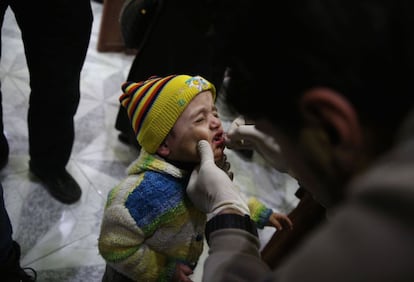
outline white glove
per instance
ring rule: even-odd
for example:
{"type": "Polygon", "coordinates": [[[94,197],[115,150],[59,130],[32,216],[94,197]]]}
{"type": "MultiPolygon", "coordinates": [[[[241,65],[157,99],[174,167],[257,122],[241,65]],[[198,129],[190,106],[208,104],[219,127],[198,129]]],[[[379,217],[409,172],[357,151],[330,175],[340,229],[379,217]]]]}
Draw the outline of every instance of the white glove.
{"type": "Polygon", "coordinates": [[[237,117],[232,123],[226,134],[226,144],[227,148],[232,149],[253,149],[259,153],[268,163],[276,169],[282,172],[287,172],[288,168],[286,163],[283,157],[279,146],[273,138],[256,129],[254,125],[246,125],[243,117],[237,117]]]}
{"type": "Polygon", "coordinates": [[[234,209],[238,211],[242,214],[250,214],[247,204],[240,193],[238,187],[234,184],[226,173],[215,164],[212,150],[210,145],[206,140],[201,140],[198,144],[197,148],[201,158],[201,162],[199,168],[194,169],[190,178],[187,188],[187,194],[195,206],[200,210],[208,214],[208,220],[225,209],[234,209]]]}

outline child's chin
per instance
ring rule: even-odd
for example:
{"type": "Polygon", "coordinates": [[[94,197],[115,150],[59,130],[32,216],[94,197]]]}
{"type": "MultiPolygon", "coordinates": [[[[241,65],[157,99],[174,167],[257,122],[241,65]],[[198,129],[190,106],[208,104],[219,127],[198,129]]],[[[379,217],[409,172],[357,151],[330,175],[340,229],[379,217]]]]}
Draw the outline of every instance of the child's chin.
{"type": "Polygon", "coordinates": [[[223,150],[219,150],[219,148],[215,148],[217,149],[214,152],[214,157],[215,161],[218,161],[222,159],[224,155],[224,151],[223,150]]]}

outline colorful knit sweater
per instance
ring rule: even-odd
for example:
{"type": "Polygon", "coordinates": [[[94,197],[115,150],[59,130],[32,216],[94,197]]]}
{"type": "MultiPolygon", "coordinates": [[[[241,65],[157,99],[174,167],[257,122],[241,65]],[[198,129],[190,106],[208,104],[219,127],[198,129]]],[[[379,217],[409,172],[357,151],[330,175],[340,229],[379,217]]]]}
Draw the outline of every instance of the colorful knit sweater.
{"type": "MultiPolygon", "coordinates": [[[[110,191],[105,208],[98,242],[99,252],[109,265],[119,272],[136,281],[171,281],[177,262],[185,263],[191,267],[195,266],[202,252],[204,243],[203,238],[206,216],[195,208],[185,193],[190,173],[174,166],[158,156],[141,151],[139,158],[128,167],[128,177],[110,191]]],[[[254,199],[249,199],[249,206],[253,220],[262,228],[272,212],[254,199]]]]}

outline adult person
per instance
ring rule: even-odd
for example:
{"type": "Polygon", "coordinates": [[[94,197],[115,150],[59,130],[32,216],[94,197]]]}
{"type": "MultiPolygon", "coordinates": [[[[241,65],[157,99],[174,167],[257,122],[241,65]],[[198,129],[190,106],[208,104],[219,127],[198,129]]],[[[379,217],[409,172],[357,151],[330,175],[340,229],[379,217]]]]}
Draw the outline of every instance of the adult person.
{"type": "MultiPolygon", "coordinates": [[[[66,167],[70,157],[74,140],[74,118],[80,99],[80,74],[83,66],[89,43],[93,18],[90,0],[83,0],[65,1],[61,0],[51,1],[39,1],[3,0],[0,3],[0,21],[2,25],[6,9],[10,7],[14,14],[22,35],[28,69],[30,76],[30,86],[31,90],[28,113],[29,154],[30,158],[29,164],[30,170],[44,185],[48,192],[57,200],[66,204],[73,204],[81,198],[81,189],[75,179],[67,172],[66,167]]],[[[0,115],[0,162],[3,166],[7,163],[9,152],[9,145],[3,130],[3,118],[1,110],[0,115]]]]}
{"type": "MultiPolygon", "coordinates": [[[[215,12],[216,5],[212,5],[212,1],[208,0],[196,1],[183,0],[171,1],[159,1],[161,8],[156,20],[152,27],[148,37],[139,49],[130,68],[126,81],[142,81],[153,75],[162,76],[178,73],[186,73],[194,75],[201,75],[213,83],[217,89],[220,89],[224,74],[224,66],[215,64],[215,70],[212,63],[211,28],[215,12]]],[[[115,123],[115,127],[119,132],[119,139],[123,142],[141,148],[137,142],[128,117],[124,108],[120,106],[115,123]]]]}
{"type": "MultiPolygon", "coordinates": [[[[255,123],[255,128],[276,141],[291,172],[316,201],[326,208],[327,220],[310,234],[276,269],[272,270],[261,260],[256,230],[247,213],[241,209],[229,208],[222,210],[207,223],[206,235],[210,248],[204,267],[202,281],[412,281],[414,277],[414,220],[414,117],[412,96],[414,89],[414,32],[414,2],[405,0],[388,1],[372,0],[327,0],[317,1],[304,0],[278,2],[276,9],[265,9],[253,1],[245,9],[248,21],[240,21],[232,39],[234,49],[231,78],[228,86],[226,102],[255,123]],[[272,67],[263,70],[263,62],[272,67]],[[259,44],[263,41],[266,34],[266,44],[259,44]]],[[[215,214],[220,202],[240,203],[234,184],[212,162],[210,149],[200,140],[199,149],[202,160],[199,170],[195,170],[187,191],[194,204],[203,211],[215,214]]]]}

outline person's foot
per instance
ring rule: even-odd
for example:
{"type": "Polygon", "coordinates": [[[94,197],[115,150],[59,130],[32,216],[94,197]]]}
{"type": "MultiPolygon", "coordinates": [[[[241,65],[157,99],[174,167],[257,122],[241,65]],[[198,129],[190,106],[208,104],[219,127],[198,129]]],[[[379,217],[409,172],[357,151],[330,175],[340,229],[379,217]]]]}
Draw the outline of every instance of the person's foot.
{"type": "Polygon", "coordinates": [[[30,166],[30,170],[32,174],[36,176],[44,185],[50,195],[59,201],[66,204],[71,204],[77,202],[81,197],[81,188],[73,177],[65,170],[61,172],[57,173],[53,173],[43,172],[39,170],[32,166],[30,166]]]}
{"type": "Polygon", "coordinates": [[[37,273],[33,268],[27,267],[20,267],[20,248],[19,244],[15,241],[13,241],[13,245],[11,249],[10,253],[5,263],[0,266],[0,270],[2,281],[13,282],[35,282],[37,278],[37,273]]]}
{"type": "Polygon", "coordinates": [[[0,170],[4,168],[7,165],[9,157],[9,145],[6,136],[3,134],[5,133],[0,133],[0,170]]]}
{"type": "Polygon", "coordinates": [[[33,268],[29,267],[24,267],[26,268],[20,268],[20,269],[18,273],[18,279],[20,279],[15,281],[24,282],[35,282],[37,279],[37,273],[33,268]]]}

